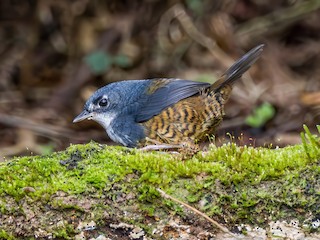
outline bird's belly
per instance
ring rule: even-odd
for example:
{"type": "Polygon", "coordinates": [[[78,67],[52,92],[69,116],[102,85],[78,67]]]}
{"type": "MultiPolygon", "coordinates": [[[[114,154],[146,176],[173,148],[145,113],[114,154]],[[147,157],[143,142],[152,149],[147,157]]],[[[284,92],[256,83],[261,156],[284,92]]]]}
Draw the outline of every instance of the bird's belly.
{"type": "Polygon", "coordinates": [[[207,140],[207,136],[212,134],[221,121],[224,114],[223,106],[219,101],[216,95],[199,95],[185,99],[164,110],[158,115],[141,124],[145,127],[146,137],[157,142],[172,144],[193,143],[207,140]]]}

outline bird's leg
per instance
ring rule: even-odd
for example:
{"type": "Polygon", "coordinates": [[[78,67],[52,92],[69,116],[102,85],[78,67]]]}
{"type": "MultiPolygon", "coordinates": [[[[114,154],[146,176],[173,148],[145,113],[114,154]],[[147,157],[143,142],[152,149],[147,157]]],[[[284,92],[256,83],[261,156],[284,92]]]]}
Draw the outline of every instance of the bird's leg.
{"type": "Polygon", "coordinates": [[[146,151],[153,151],[166,150],[170,150],[183,148],[183,146],[179,144],[169,145],[171,144],[160,144],[156,145],[148,145],[141,148],[139,148],[139,150],[146,151]]]}
{"type": "Polygon", "coordinates": [[[145,151],[150,151],[169,150],[174,150],[178,151],[182,153],[190,153],[192,152],[193,154],[199,151],[199,147],[195,144],[194,143],[186,142],[179,144],[168,144],[162,143],[153,139],[147,138],[146,137],[146,142],[149,142],[154,144],[152,145],[147,145],[141,148],[140,149],[140,150],[145,151]]]}
{"type": "Polygon", "coordinates": [[[145,143],[145,145],[144,147],[140,148],[139,149],[143,151],[152,151],[167,150],[171,150],[175,149],[176,150],[181,148],[184,146],[181,144],[166,144],[153,139],[147,137],[145,143]],[[149,145],[147,144],[146,143],[153,143],[149,145]]]}

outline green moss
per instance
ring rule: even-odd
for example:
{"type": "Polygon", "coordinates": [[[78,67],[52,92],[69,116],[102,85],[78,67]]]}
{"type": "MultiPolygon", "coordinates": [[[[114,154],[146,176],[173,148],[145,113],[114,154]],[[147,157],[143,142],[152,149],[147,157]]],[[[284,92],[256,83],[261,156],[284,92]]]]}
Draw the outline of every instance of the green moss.
{"type": "Polygon", "coordinates": [[[4,230],[2,230],[4,229],[0,230],[0,239],[12,240],[16,239],[14,236],[8,233],[4,230]]]}
{"type": "MultiPolygon", "coordinates": [[[[145,215],[155,219],[162,218],[169,214],[178,214],[187,219],[180,205],[168,200],[161,198],[156,188],[160,188],[172,196],[190,204],[216,219],[227,220],[231,226],[238,223],[267,224],[268,220],[294,217],[304,221],[320,214],[320,150],[319,137],[313,135],[305,126],[305,133],[301,134],[303,144],[273,149],[244,146],[240,147],[233,144],[226,144],[220,147],[212,146],[208,152],[200,152],[190,159],[182,160],[177,155],[160,152],[142,152],[138,150],[119,147],[110,147],[91,142],[85,145],[72,145],[64,152],[56,153],[49,156],[18,157],[6,162],[0,163],[0,197],[6,200],[0,202],[1,215],[0,220],[3,224],[2,235],[10,233],[17,234],[15,227],[7,223],[8,216],[22,214],[26,217],[20,219],[24,225],[28,223],[29,206],[34,206],[32,211],[40,215],[50,214],[58,219],[72,220],[68,227],[48,230],[49,223],[37,215],[39,228],[43,228],[60,238],[68,238],[76,233],[76,227],[79,221],[92,220],[101,224],[114,221],[123,221],[135,223],[148,229],[145,215]]],[[[32,236],[33,229],[25,228],[25,236],[32,236]]]]}
{"type": "Polygon", "coordinates": [[[56,239],[74,239],[71,236],[75,235],[75,231],[73,226],[69,224],[66,224],[66,225],[58,227],[53,231],[53,237],[56,239]]]}

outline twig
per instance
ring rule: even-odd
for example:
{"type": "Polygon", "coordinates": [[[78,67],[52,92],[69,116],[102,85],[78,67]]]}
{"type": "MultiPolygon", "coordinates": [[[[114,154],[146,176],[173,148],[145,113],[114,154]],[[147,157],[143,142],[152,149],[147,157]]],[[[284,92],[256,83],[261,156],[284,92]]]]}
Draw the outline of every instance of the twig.
{"type": "Polygon", "coordinates": [[[12,156],[17,155],[27,150],[29,152],[33,152],[37,154],[41,154],[42,150],[40,146],[36,143],[36,138],[33,132],[27,129],[20,128],[17,132],[16,142],[14,145],[6,147],[2,147],[1,149],[0,156],[0,162],[4,161],[6,156],[12,156]]]}
{"type": "Polygon", "coordinates": [[[302,19],[312,12],[318,10],[320,7],[320,0],[310,0],[308,1],[304,1],[291,7],[275,11],[265,16],[255,18],[239,26],[236,32],[235,37],[241,46],[250,45],[251,42],[256,40],[267,34],[274,33],[281,30],[297,21],[302,19]]]}
{"type": "Polygon", "coordinates": [[[158,188],[157,187],[157,191],[165,198],[167,198],[171,200],[180,204],[181,204],[197,214],[203,217],[214,225],[218,228],[224,232],[229,234],[234,237],[238,237],[236,235],[231,232],[226,228],[217,222],[212,219],[208,216],[200,211],[185,203],[169,195],[162,190],[158,188]]]}
{"type": "Polygon", "coordinates": [[[168,26],[173,19],[177,19],[180,23],[184,30],[189,36],[193,40],[199,44],[207,48],[214,57],[226,68],[230,66],[233,62],[233,59],[228,56],[216,43],[214,40],[206,36],[199,31],[197,29],[193,23],[192,19],[187,14],[184,8],[181,4],[176,4],[168,10],[162,17],[160,21],[158,33],[160,46],[165,49],[170,47],[171,43],[167,39],[165,36],[165,32],[168,28],[168,26]]]}
{"type": "MultiPolygon", "coordinates": [[[[208,50],[215,58],[220,64],[225,69],[231,66],[235,61],[223,51],[217,44],[215,40],[211,38],[206,36],[199,31],[198,30],[193,23],[192,19],[190,17],[186,12],[184,8],[181,4],[176,4],[168,10],[162,17],[160,20],[158,31],[159,43],[164,50],[168,50],[172,48],[172,44],[168,40],[165,33],[168,29],[168,25],[170,24],[173,19],[177,19],[180,23],[183,28],[190,38],[194,41],[208,49],[208,50]]],[[[249,73],[247,72],[243,75],[246,80],[245,82],[250,83],[246,85],[255,86],[255,85],[249,73]]]]}
{"type": "Polygon", "coordinates": [[[25,117],[19,117],[17,116],[4,114],[0,113],[0,123],[9,126],[23,128],[28,129],[43,135],[45,136],[49,135],[55,137],[69,137],[72,135],[72,131],[68,129],[59,127],[55,127],[47,124],[41,124],[37,122],[31,120],[25,117]]]}

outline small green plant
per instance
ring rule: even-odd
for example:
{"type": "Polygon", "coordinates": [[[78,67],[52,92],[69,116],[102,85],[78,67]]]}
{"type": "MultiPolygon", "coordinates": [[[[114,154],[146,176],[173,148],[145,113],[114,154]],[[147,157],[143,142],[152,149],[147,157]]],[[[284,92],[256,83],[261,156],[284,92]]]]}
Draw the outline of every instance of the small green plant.
{"type": "Polygon", "coordinates": [[[246,118],[245,123],[250,126],[253,127],[258,128],[264,126],[266,122],[274,117],[275,113],[275,109],[271,104],[266,102],[267,103],[264,103],[255,109],[253,113],[246,118]]]}
{"type": "Polygon", "coordinates": [[[84,60],[94,74],[101,74],[105,73],[110,69],[112,65],[120,66],[121,67],[127,67],[130,65],[130,61],[128,57],[128,56],[122,54],[116,55],[114,56],[106,52],[99,50],[94,52],[93,52],[85,57],[84,60]]]}
{"type": "Polygon", "coordinates": [[[192,10],[195,14],[199,16],[203,15],[204,8],[205,6],[203,1],[193,0],[186,0],[187,7],[192,10]]]}

